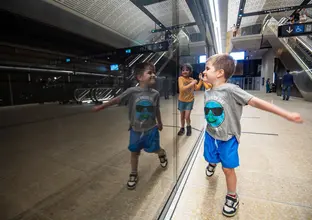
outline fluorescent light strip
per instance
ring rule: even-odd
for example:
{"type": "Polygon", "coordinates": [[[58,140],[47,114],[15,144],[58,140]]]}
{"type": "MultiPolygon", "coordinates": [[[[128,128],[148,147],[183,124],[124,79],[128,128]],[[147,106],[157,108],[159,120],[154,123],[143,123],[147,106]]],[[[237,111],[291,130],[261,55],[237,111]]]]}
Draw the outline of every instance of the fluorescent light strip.
{"type": "Polygon", "coordinates": [[[221,35],[220,24],[219,7],[218,0],[209,0],[210,9],[212,16],[214,28],[214,32],[217,46],[217,51],[218,53],[222,53],[222,48],[221,35]]]}

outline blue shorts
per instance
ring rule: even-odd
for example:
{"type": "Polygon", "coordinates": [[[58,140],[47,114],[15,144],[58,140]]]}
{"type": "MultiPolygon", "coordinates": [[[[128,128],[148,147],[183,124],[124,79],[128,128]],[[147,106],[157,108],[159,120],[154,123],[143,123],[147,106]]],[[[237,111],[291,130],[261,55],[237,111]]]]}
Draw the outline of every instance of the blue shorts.
{"type": "Polygon", "coordinates": [[[145,132],[139,132],[133,131],[131,128],[130,133],[130,142],[128,148],[131,152],[139,152],[143,149],[147,152],[151,153],[160,150],[160,137],[159,132],[157,127],[155,127],[145,132]]]}
{"type": "Polygon", "coordinates": [[[193,108],[194,100],[191,102],[183,102],[179,100],[178,101],[178,110],[181,111],[192,110],[193,108]]]}
{"type": "Polygon", "coordinates": [[[205,132],[204,153],[204,157],[207,162],[212,163],[217,163],[221,162],[221,163],[224,168],[235,168],[239,166],[238,143],[235,136],[233,136],[230,140],[226,141],[217,140],[212,137],[206,132],[205,132]]]}

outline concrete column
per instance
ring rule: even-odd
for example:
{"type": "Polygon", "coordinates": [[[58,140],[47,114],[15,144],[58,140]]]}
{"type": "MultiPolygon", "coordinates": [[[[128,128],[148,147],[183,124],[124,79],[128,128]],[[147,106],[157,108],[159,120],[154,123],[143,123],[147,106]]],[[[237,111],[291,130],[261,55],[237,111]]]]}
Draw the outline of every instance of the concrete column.
{"type": "Polygon", "coordinates": [[[273,79],[274,65],[274,59],[275,55],[273,49],[269,49],[263,56],[262,58],[261,75],[261,80],[260,91],[266,92],[266,87],[265,83],[268,78],[270,78],[271,84],[273,79]],[[263,77],[264,79],[264,86],[262,83],[263,77]]]}

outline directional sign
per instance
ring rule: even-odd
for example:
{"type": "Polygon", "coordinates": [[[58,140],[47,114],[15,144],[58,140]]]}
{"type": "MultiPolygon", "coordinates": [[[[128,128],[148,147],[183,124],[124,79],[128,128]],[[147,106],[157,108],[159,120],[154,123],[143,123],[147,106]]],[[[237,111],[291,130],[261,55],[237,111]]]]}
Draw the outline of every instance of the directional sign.
{"type": "Polygon", "coordinates": [[[293,24],[283,25],[278,27],[278,37],[287,37],[304,35],[308,35],[312,34],[312,22],[308,22],[310,23],[303,23],[293,24]]]}

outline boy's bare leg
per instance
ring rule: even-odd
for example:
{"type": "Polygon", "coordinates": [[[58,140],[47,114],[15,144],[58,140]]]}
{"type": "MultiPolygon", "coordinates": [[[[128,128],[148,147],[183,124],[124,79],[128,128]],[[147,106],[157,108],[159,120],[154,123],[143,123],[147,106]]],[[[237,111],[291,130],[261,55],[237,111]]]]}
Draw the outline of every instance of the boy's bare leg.
{"type": "Polygon", "coordinates": [[[157,156],[161,156],[165,155],[165,150],[162,148],[160,148],[160,149],[154,152],[155,153],[159,155],[157,156]]]}
{"type": "Polygon", "coordinates": [[[226,177],[227,188],[228,192],[227,192],[225,204],[224,203],[222,214],[228,217],[231,217],[235,215],[239,206],[239,200],[236,191],[236,186],[237,180],[236,176],[235,169],[233,169],[223,168],[223,171],[226,177]]]}
{"type": "Polygon", "coordinates": [[[128,182],[127,181],[127,186],[129,190],[132,190],[136,188],[136,185],[138,181],[138,164],[140,152],[131,152],[131,171],[128,182]]]}
{"type": "Polygon", "coordinates": [[[234,196],[235,198],[236,194],[236,189],[237,179],[235,171],[235,169],[233,169],[223,168],[223,171],[226,177],[226,181],[227,185],[228,195],[234,196]]]}
{"type": "Polygon", "coordinates": [[[138,167],[139,157],[140,153],[136,152],[131,152],[131,173],[137,173],[138,171],[138,167]]]}

